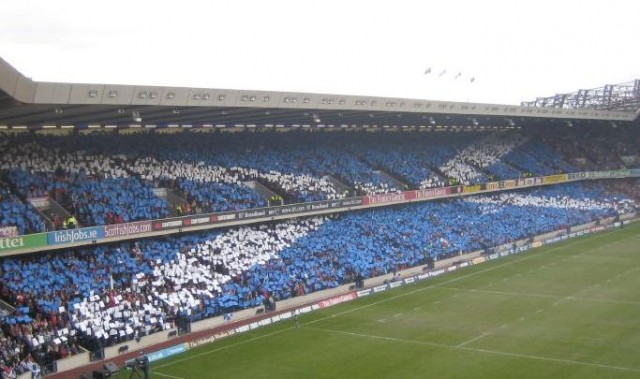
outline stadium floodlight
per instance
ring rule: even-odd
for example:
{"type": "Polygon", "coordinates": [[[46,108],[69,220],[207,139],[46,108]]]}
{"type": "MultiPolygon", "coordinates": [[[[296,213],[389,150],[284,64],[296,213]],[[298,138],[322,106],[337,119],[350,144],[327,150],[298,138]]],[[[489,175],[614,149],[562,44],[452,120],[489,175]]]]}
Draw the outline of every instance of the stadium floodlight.
{"type": "Polygon", "coordinates": [[[165,97],[170,100],[175,98],[176,94],[173,92],[168,92],[165,97]]]}
{"type": "Polygon", "coordinates": [[[118,91],[116,90],[111,90],[108,92],[108,96],[109,98],[113,98],[117,97],[118,93],[118,91]]]}
{"type": "Polygon", "coordinates": [[[204,99],[202,100],[209,100],[210,98],[210,94],[206,93],[208,94],[203,94],[202,98],[204,99]]]}
{"type": "Polygon", "coordinates": [[[224,94],[220,94],[218,97],[218,101],[223,101],[225,100],[225,96],[224,94]]]}
{"type": "Polygon", "coordinates": [[[270,100],[270,96],[264,96],[263,98],[263,102],[269,102],[270,100]]]}
{"type": "Polygon", "coordinates": [[[157,92],[150,92],[149,94],[149,98],[152,99],[158,98],[157,97],[157,92]]]}
{"type": "Polygon", "coordinates": [[[138,96],[141,99],[146,99],[148,94],[146,93],[148,92],[143,91],[139,93],[138,96]]]}
{"type": "Polygon", "coordinates": [[[96,98],[98,94],[98,91],[96,90],[89,90],[88,93],[88,97],[92,98],[96,98]]]}

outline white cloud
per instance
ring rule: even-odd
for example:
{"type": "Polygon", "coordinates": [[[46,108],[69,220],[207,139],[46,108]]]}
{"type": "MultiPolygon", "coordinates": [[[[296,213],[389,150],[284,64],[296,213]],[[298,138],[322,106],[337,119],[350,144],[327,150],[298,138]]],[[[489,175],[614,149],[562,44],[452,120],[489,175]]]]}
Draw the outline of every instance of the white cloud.
{"type": "Polygon", "coordinates": [[[354,2],[332,0],[313,3],[295,1],[130,1],[114,0],[102,3],[67,0],[48,1],[22,0],[4,4],[0,20],[0,50],[3,57],[25,74],[37,80],[55,81],[169,85],[373,95],[451,100],[514,103],[546,95],[631,80],[639,77],[640,53],[636,47],[635,17],[640,12],[640,2],[633,0],[612,0],[604,7],[601,2],[572,0],[500,1],[432,1],[354,2]],[[433,68],[431,75],[423,75],[428,66],[433,68]],[[447,74],[438,76],[443,69],[447,74]]]}

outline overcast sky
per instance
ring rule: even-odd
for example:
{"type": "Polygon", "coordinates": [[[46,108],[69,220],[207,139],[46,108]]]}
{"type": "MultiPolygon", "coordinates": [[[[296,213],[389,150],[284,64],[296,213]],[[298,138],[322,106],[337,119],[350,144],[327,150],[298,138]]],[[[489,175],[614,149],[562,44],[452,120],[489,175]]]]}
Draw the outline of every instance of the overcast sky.
{"type": "Polygon", "coordinates": [[[359,1],[337,0],[305,1],[298,0],[170,1],[5,0],[0,13],[0,55],[24,74],[36,80],[49,81],[159,85],[330,93],[516,104],[520,101],[640,78],[639,30],[640,0],[526,0],[359,1]]]}

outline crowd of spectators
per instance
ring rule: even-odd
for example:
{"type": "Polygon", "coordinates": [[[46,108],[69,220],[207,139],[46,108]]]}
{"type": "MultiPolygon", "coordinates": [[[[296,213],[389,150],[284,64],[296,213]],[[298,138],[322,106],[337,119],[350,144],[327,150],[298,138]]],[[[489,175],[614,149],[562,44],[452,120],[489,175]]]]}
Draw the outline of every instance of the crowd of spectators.
{"type": "Polygon", "coordinates": [[[24,234],[40,232],[45,230],[45,226],[42,219],[37,213],[32,204],[23,202],[7,188],[0,187],[0,227],[16,227],[20,235],[24,234]]]}
{"type": "Polygon", "coordinates": [[[485,249],[533,235],[556,230],[632,210],[635,204],[623,194],[606,191],[596,185],[569,184],[504,194],[486,195],[364,211],[329,217],[311,218],[172,237],[160,238],[36,255],[2,258],[0,280],[2,297],[16,307],[16,313],[7,317],[1,325],[7,345],[14,354],[1,357],[6,364],[19,364],[31,355],[41,360],[54,359],[79,351],[79,346],[109,345],[173,327],[179,315],[196,320],[243,308],[259,306],[268,298],[279,300],[352,282],[359,277],[368,278],[465,252],[485,249]]]}
{"type": "Polygon", "coordinates": [[[544,126],[535,131],[543,142],[580,170],[607,170],[625,168],[625,163],[621,158],[622,156],[638,156],[638,145],[640,141],[640,134],[634,125],[624,126],[615,125],[609,126],[600,126],[602,125],[559,128],[553,128],[549,126],[544,126]]]}
{"type": "Polygon", "coordinates": [[[492,180],[514,178],[521,176],[521,172],[509,165],[501,161],[501,158],[509,153],[525,142],[526,138],[518,134],[491,134],[486,137],[476,140],[460,151],[452,158],[441,166],[440,170],[458,183],[467,185],[487,182],[492,180]]]}
{"type": "MultiPolygon", "coordinates": [[[[637,154],[638,133],[627,128],[618,128],[620,138],[602,138],[612,130],[586,127],[584,134],[574,128],[542,128],[531,131],[515,130],[489,133],[361,132],[320,133],[305,131],[225,133],[194,133],[122,135],[118,134],[47,136],[1,136],[0,170],[21,199],[48,196],[58,201],[84,226],[106,224],[165,217],[170,214],[229,211],[266,206],[270,195],[280,196],[285,203],[342,198],[351,195],[367,195],[396,192],[414,188],[429,188],[455,184],[469,184],[590,169],[619,168],[625,163],[620,156],[637,154]],[[170,204],[153,191],[160,186],[174,191],[183,201],[170,204]],[[270,193],[258,193],[251,181],[265,184],[270,193]],[[340,181],[346,188],[337,190],[340,181]]],[[[3,215],[13,214],[11,223],[19,224],[20,233],[43,230],[37,214],[22,207],[12,197],[10,209],[4,201],[3,215]]]]}

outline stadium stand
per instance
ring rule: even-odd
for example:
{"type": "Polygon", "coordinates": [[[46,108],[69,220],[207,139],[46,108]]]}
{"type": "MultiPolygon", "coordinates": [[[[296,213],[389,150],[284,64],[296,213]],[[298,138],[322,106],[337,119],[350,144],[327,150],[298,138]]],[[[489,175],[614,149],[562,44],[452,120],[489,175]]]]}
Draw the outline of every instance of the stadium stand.
{"type": "Polygon", "coordinates": [[[428,259],[438,260],[465,252],[485,249],[532,235],[564,229],[569,226],[623,213],[635,208],[635,203],[621,193],[608,193],[599,185],[570,184],[503,194],[497,194],[372,210],[329,217],[303,219],[165,238],[160,238],[22,257],[6,257],[2,259],[1,291],[3,298],[15,306],[17,310],[1,323],[7,344],[20,346],[16,354],[2,356],[6,364],[19,365],[30,353],[43,363],[78,351],[79,346],[109,345],[170,328],[179,316],[197,320],[235,310],[259,306],[269,297],[279,300],[352,282],[358,277],[373,277],[423,263],[428,259]]]}
{"type": "Polygon", "coordinates": [[[16,191],[10,216],[5,209],[6,218],[19,225],[21,233],[43,230],[42,221],[29,205],[21,207],[19,200],[47,196],[61,204],[85,226],[107,224],[164,217],[170,214],[187,214],[245,209],[266,206],[268,199],[249,186],[250,181],[261,183],[288,203],[340,198],[355,194],[368,195],[394,192],[414,188],[429,188],[461,183],[467,184],[576,171],[580,169],[622,168],[624,155],[635,156],[640,132],[622,127],[616,138],[609,138],[606,146],[598,143],[607,132],[589,127],[583,138],[574,128],[553,129],[542,127],[533,131],[514,130],[495,133],[420,133],[416,132],[358,133],[318,133],[301,131],[225,133],[179,133],[168,135],[158,133],[45,136],[31,134],[0,137],[0,168],[6,181],[16,191]],[[163,187],[173,191],[184,201],[176,205],[156,196],[154,189],[163,187]],[[350,190],[337,190],[329,176],[345,184],[350,190]]]}
{"type": "Polygon", "coordinates": [[[45,231],[45,225],[33,206],[29,203],[23,202],[7,188],[0,187],[0,227],[7,227],[16,226],[20,234],[25,234],[45,231]]]}

